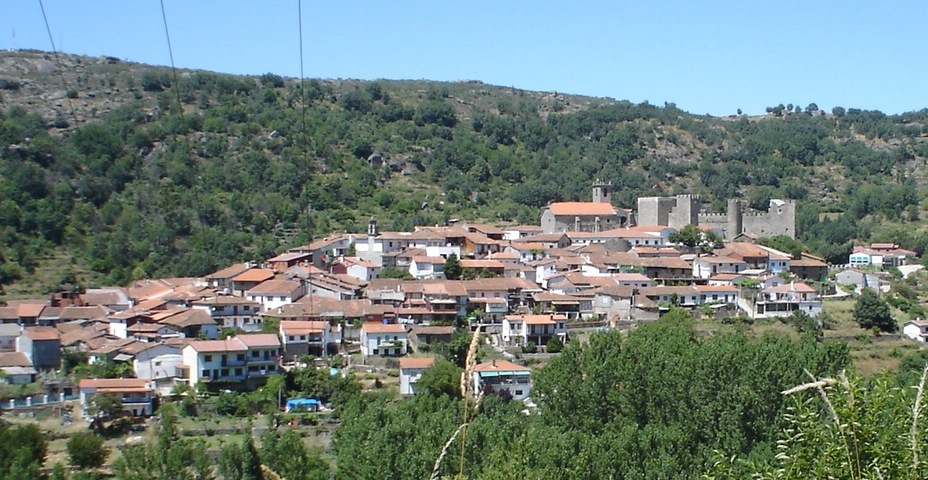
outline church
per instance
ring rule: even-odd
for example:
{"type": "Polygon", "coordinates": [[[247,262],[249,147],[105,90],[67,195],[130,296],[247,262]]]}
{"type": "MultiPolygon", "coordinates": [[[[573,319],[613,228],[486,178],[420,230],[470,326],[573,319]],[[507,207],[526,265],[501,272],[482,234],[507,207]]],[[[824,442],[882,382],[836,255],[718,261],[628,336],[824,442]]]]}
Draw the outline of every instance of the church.
{"type": "Polygon", "coordinates": [[[630,216],[630,211],[615,208],[611,202],[611,183],[597,181],[593,185],[592,202],[556,202],[549,204],[541,214],[541,226],[544,233],[558,233],[567,231],[596,233],[627,226],[630,216]]]}

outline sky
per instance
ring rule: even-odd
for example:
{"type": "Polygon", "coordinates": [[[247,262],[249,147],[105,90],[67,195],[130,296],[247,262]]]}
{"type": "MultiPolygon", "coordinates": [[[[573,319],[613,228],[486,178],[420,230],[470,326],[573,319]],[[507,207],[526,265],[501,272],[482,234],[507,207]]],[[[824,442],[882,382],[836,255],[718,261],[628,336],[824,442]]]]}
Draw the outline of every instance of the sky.
{"type": "MultiPolygon", "coordinates": [[[[670,101],[689,113],[725,116],[742,109],[745,114],[763,114],[767,106],[816,103],[824,111],[836,106],[900,113],[928,107],[928,63],[924,19],[928,17],[928,1],[739,0],[661,1],[594,1],[556,2],[510,0],[428,1],[172,0],[158,0],[42,0],[55,48],[60,52],[95,56],[106,55],[153,65],[171,65],[164,17],[176,67],[239,74],[274,73],[290,77],[300,77],[300,21],[302,17],[303,75],[308,78],[479,80],[494,85],[663,104],[670,101]]],[[[0,0],[0,49],[52,49],[39,0],[0,0]]]]}

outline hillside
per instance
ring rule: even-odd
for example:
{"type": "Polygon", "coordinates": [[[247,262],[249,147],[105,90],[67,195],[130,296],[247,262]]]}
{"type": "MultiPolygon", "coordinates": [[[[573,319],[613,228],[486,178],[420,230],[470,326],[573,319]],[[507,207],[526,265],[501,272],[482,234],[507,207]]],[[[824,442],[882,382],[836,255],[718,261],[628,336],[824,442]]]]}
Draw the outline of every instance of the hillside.
{"type": "Polygon", "coordinates": [[[108,57],[60,56],[61,75],[53,55],[34,51],[0,52],[0,281],[9,293],[48,290],[65,285],[122,284],[133,278],[203,274],[234,261],[265,258],[278,250],[335,231],[362,231],[371,215],[386,229],[400,230],[459,218],[504,223],[537,223],[540,209],[550,201],[588,199],[590,181],[599,178],[613,183],[617,205],[632,208],[636,196],[697,193],[709,209],[722,212],[726,199],[740,197],[759,208],[774,196],[799,200],[798,230],[807,249],[840,262],[855,241],[891,241],[921,251],[928,242],[919,220],[924,214],[925,162],[928,157],[928,110],[893,116],[850,108],[821,113],[813,104],[805,108],[776,106],[766,118],[717,118],[687,114],[672,105],[657,106],[550,92],[532,92],[475,82],[300,80],[269,74],[249,77],[181,70],[135,64],[108,57]]]}

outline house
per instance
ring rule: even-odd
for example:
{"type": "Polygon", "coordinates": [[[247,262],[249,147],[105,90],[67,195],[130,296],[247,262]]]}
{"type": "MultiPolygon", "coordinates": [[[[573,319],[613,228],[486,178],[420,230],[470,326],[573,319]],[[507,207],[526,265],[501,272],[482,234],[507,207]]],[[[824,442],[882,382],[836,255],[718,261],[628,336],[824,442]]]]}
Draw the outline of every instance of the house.
{"type": "Polygon", "coordinates": [[[301,263],[309,263],[312,259],[312,254],[305,252],[285,252],[285,253],[278,255],[267,260],[267,264],[270,269],[276,272],[281,272],[286,270],[301,263]]]}
{"type": "Polygon", "coordinates": [[[472,378],[475,396],[482,392],[486,394],[502,394],[510,396],[514,400],[522,401],[530,397],[532,384],[530,369],[502,360],[494,360],[490,362],[480,363],[473,368],[472,378]]]}
{"type": "Polygon", "coordinates": [[[918,319],[914,321],[909,321],[904,324],[902,330],[903,334],[912,339],[923,343],[928,342],[928,320],[918,319]]]}
{"type": "Polygon", "coordinates": [[[247,332],[261,330],[261,318],[258,314],[262,307],[261,303],[232,295],[218,295],[194,301],[190,303],[191,308],[203,310],[209,314],[219,328],[239,329],[247,332]]]}
{"type": "Polygon", "coordinates": [[[16,351],[16,340],[22,333],[22,327],[17,324],[0,324],[0,353],[7,352],[12,352],[16,351]]]}
{"type": "Polygon", "coordinates": [[[245,291],[245,297],[250,301],[260,304],[263,311],[271,310],[294,302],[305,294],[305,289],[301,282],[290,280],[268,280],[245,291]]]}
{"type": "Polygon", "coordinates": [[[800,279],[814,280],[818,281],[826,278],[828,273],[828,267],[826,263],[823,259],[810,256],[804,253],[800,259],[792,259],[790,263],[790,272],[800,279]]]}
{"type": "Polygon", "coordinates": [[[341,329],[333,329],[332,325],[327,321],[293,320],[280,320],[279,325],[279,333],[282,341],[284,361],[291,362],[304,355],[317,356],[325,356],[337,353],[341,338],[341,329]]]}
{"type": "Polygon", "coordinates": [[[792,282],[763,289],[756,299],[753,311],[749,310],[754,318],[762,318],[785,317],[789,316],[796,311],[800,311],[812,317],[816,317],[821,313],[822,303],[817,291],[805,283],[799,282],[792,282]]]}
{"type": "Polygon", "coordinates": [[[868,273],[858,269],[852,268],[838,272],[835,276],[835,283],[841,285],[852,286],[855,292],[859,294],[866,288],[872,288],[878,291],[882,291],[888,288],[888,282],[884,282],[879,275],[872,273],[868,273]]]}
{"type": "Polygon", "coordinates": [[[454,332],[454,327],[450,325],[444,326],[438,326],[414,325],[409,328],[408,334],[410,345],[418,349],[422,345],[434,345],[438,343],[450,343],[454,332]]]}
{"type": "Polygon", "coordinates": [[[415,395],[417,392],[417,384],[423,373],[427,369],[433,365],[435,358],[399,358],[400,382],[400,395],[415,395]]]}
{"type": "Polygon", "coordinates": [[[408,336],[405,327],[400,324],[366,323],[362,326],[360,334],[361,348],[362,355],[367,356],[401,356],[407,353],[408,336]]]}
{"type": "Polygon", "coordinates": [[[179,377],[188,379],[190,386],[201,382],[238,382],[250,380],[262,380],[278,371],[277,362],[281,347],[280,341],[276,334],[242,334],[223,340],[205,340],[191,341],[182,350],[183,364],[178,367],[179,377]]]}
{"type": "Polygon", "coordinates": [[[344,274],[369,282],[378,277],[381,269],[379,266],[371,262],[355,257],[342,257],[339,261],[332,265],[331,269],[332,273],[339,274],[344,274]]]}
{"type": "Polygon", "coordinates": [[[147,378],[152,380],[155,388],[162,387],[169,390],[173,386],[177,373],[177,367],[183,363],[182,352],[182,345],[178,343],[162,343],[136,342],[120,350],[133,356],[132,363],[136,378],[147,378]]]}
{"type": "Polygon", "coordinates": [[[250,268],[231,279],[231,293],[234,295],[245,296],[245,292],[254,288],[263,282],[273,279],[275,275],[275,271],[268,269],[250,268]]]}
{"type": "Polygon", "coordinates": [[[237,276],[251,269],[253,265],[247,262],[232,265],[204,277],[204,283],[209,287],[214,288],[217,292],[228,294],[232,292],[232,279],[237,276]]]}
{"type": "Polygon", "coordinates": [[[748,268],[748,263],[742,260],[728,256],[705,256],[694,259],[692,267],[692,276],[697,278],[708,279],[714,275],[723,273],[732,274],[736,274],[740,273],[748,268]]]}
{"type": "Polygon", "coordinates": [[[127,378],[123,379],[83,379],[79,383],[80,400],[84,416],[89,418],[88,409],[91,405],[95,396],[105,394],[114,395],[121,401],[124,414],[134,416],[150,416],[153,411],[152,395],[154,390],[150,380],[145,378],[127,378]]]}
{"type": "Polygon", "coordinates": [[[16,350],[22,353],[29,359],[31,364],[35,369],[40,371],[47,370],[54,370],[60,368],[60,352],[61,342],[60,335],[57,330],[51,327],[28,327],[23,330],[22,335],[17,338],[16,345],[16,350]]]}
{"type": "Polygon", "coordinates": [[[873,265],[880,268],[891,268],[909,264],[915,259],[916,254],[912,251],[900,248],[899,245],[890,243],[873,243],[869,247],[855,246],[852,253],[849,257],[849,263],[852,268],[869,265],[873,265]]]}
{"type": "Polygon", "coordinates": [[[547,314],[545,315],[508,315],[504,317],[502,328],[502,341],[510,345],[527,345],[531,343],[538,345],[546,345],[552,337],[558,336],[562,342],[566,344],[567,338],[566,324],[567,316],[547,314]]]}
{"type": "Polygon", "coordinates": [[[410,262],[408,271],[415,279],[426,279],[443,277],[444,273],[444,266],[446,259],[442,257],[424,256],[415,256],[410,262]]]}
{"type": "Polygon", "coordinates": [[[218,333],[218,326],[216,322],[209,313],[201,309],[189,308],[174,308],[176,309],[166,310],[152,316],[157,323],[171,328],[186,338],[201,338],[213,339],[217,337],[218,333]]]}
{"type": "Polygon", "coordinates": [[[20,385],[34,382],[38,373],[32,365],[29,359],[23,353],[17,352],[4,352],[0,354],[0,370],[4,374],[0,376],[0,383],[4,383],[12,385],[20,385]]]}

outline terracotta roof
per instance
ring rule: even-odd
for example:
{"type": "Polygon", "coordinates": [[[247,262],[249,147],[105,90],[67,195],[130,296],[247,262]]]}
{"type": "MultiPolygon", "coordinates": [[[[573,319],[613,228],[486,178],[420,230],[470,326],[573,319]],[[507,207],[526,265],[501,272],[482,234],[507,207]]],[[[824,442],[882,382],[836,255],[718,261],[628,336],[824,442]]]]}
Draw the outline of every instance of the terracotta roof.
{"type": "Polygon", "coordinates": [[[447,261],[445,258],[438,256],[416,256],[412,258],[412,262],[413,261],[420,264],[443,264],[447,261]]]}
{"type": "Polygon", "coordinates": [[[211,279],[228,279],[236,276],[244,272],[250,268],[249,264],[243,263],[238,263],[225,268],[210,274],[204,278],[211,279]]]}
{"type": "Polygon", "coordinates": [[[110,311],[109,309],[99,305],[80,307],[73,306],[65,307],[59,316],[60,320],[64,321],[73,320],[91,320],[105,318],[110,311]]]}
{"type": "Polygon", "coordinates": [[[32,365],[29,359],[22,352],[6,352],[4,353],[0,353],[0,367],[26,367],[32,365]]]}
{"type": "Polygon", "coordinates": [[[252,295],[288,295],[295,292],[299,293],[298,291],[301,287],[299,282],[288,280],[269,280],[261,283],[253,288],[248,290],[245,294],[252,295]]]}
{"type": "Polygon", "coordinates": [[[285,253],[278,255],[267,260],[267,262],[288,262],[297,261],[310,258],[311,254],[307,253],[293,252],[285,252],[285,253]]]}
{"type": "Polygon", "coordinates": [[[400,370],[407,370],[428,368],[432,366],[433,363],[435,363],[435,359],[431,357],[425,358],[414,358],[404,357],[400,359],[400,370]]]}
{"type": "Polygon", "coordinates": [[[322,333],[327,325],[327,322],[319,321],[286,321],[282,320],[279,324],[280,329],[283,335],[304,335],[310,333],[322,333]]]}
{"type": "Polygon", "coordinates": [[[478,372],[509,371],[530,372],[530,369],[504,360],[493,360],[495,361],[481,363],[473,367],[473,371],[478,372]]]}
{"type": "Polygon", "coordinates": [[[813,288],[806,284],[802,282],[792,282],[788,284],[784,284],[764,289],[764,292],[779,293],[789,292],[812,293],[818,292],[813,288]]]}
{"type": "Polygon", "coordinates": [[[729,285],[698,285],[694,287],[700,292],[705,293],[724,292],[733,293],[737,293],[741,290],[737,287],[729,285]]]}
{"type": "Polygon", "coordinates": [[[504,264],[500,261],[496,260],[479,260],[463,259],[459,261],[463,268],[488,268],[499,269],[504,268],[504,264]]]}
{"type": "Polygon", "coordinates": [[[248,347],[275,347],[280,346],[280,341],[277,335],[272,333],[261,333],[257,334],[244,334],[236,335],[234,338],[248,347]]]}
{"type": "Polygon", "coordinates": [[[41,341],[60,340],[60,334],[54,327],[29,327],[23,330],[23,335],[35,341],[41,341]]]}
{"type": "Polygon", "coordinates": [[[246,345],[234,337],[226,340],[203,340],[193,341],[187,344],[197,352],[232,352],[247,351],[248,349],[246,345]]]}
{"type": "Polygon", "coordinates": [[[405,325],[397,324],[388,324],[368,322],[362,325],[362,330],[368,333],[406,333],[405,325]]]}
{"type": "Polygon", "coordinates": [[[33,317],[37,317],[41,314],[43,310],[48,304],[46,303],[24,303],[17,306],[17,315],[22,318],[33,317]]]}
{"type": "Polygon", "coordinates": [[[252,268],[232,278],[233,281],[238,282],[262,282],[274,278],[275,274],[273,270],[266,269],[252,268]]]}
{"type": "Polygon", "coordinates": [[[99,393],[114,392],[126,392],[151,391],[150,379],[136,378],[103,379],[84,379],[79,381],[79,389],[95,389],[99,393]]]}
{"type": "Polygon", "coordinates": [[[615,208],[611,204],[607,203],[581,202],[556,202],[551,204],[547,207],[556,215],[614,215],[617,213],[615,208]]]}
{"type": "Polygon", "coordinates": [[[566,316],[560,315],[543,315],[508,315],[504,318],[510,321],[522,321],[527,324],[542,325],[553,324],[557,321],[566,320],[566,316]]]}
{"type": "Polygon", "coordinates": [[[201,309],[196,309],[190,308],[162,319],[158,323],[174,326],[182,328],[199,325],[214,325],[217,323],[210,317],[209,313],[201,309]]]}
{"type": "Polygon", "coordinates": [[[424,326],[416,325],[412,326],[409,333],[419,335],[451,335],[454,331],[454,327],[450,326],[424,326]]]}

